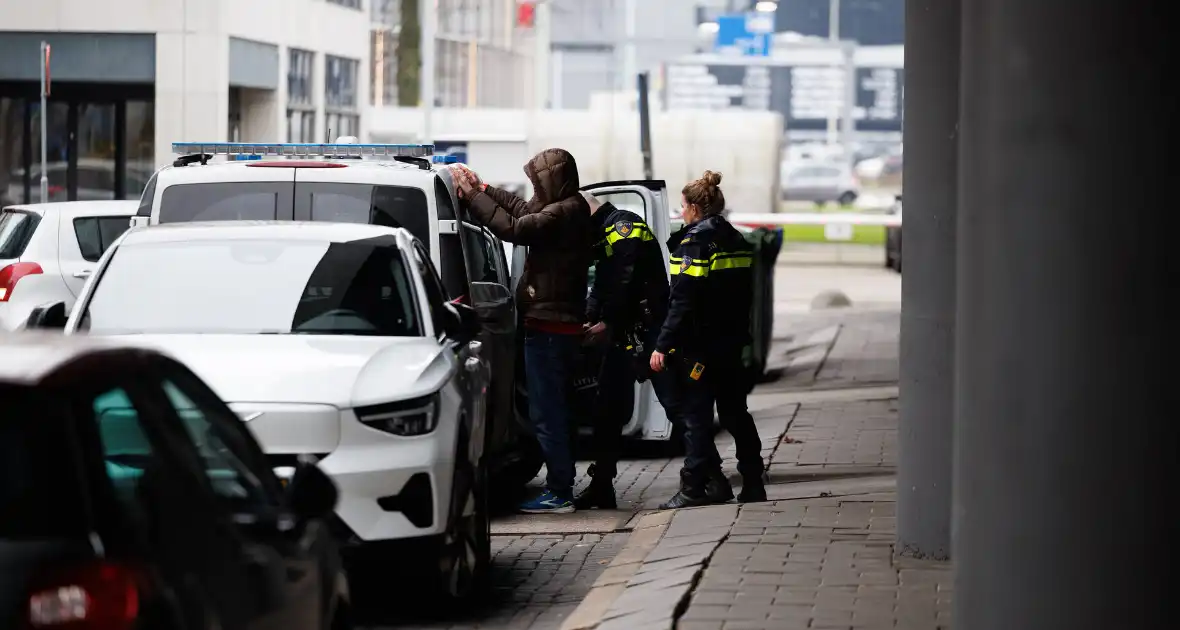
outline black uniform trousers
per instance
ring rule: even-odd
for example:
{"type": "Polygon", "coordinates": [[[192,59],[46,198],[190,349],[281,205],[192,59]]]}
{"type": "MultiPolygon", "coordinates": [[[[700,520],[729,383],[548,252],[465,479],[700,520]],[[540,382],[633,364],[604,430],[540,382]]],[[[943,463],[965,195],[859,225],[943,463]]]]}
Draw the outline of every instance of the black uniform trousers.
{"type": "MultiPolygon", "coordinates": [[[[598,376],[598,391],[591,445],[594,462],[594,474],[595,478],[612,479],[617,475],[617,465],[623,445],[622,429],[631,418],[634,408],[634,396],[637,365],[620,343],[612,343],[606,350],[598,376]]],[[[675,419],[671,407],[677,399],[673,377],[668,371],[655,374],[645,369],[646,376],[651,382],[657,398],[668,414],[670,419],[675,419]]],[[[649,349],[654,347],[660,329],[653,329],[645,332],[644,347],[649,349]]]]}
{"type": "Polygon", "coordinates": [[[722,429],[726,430],[734,439],[739,471],[745,479],[760,478],[764,470],[761,454],[762,445],[756,426],[747,406],[747,397],[753,386],[749,371],[743,366],[740,354],[725,355],[699,361],[702,368],[697,378],[692,377],[697,360],[680,358],[673,354],[666,358],[667,371],[672,377],[669,415],[683,425],[686,444],[686,455],[681,473],[683,485],[694,490],[701,490],[710,475],[720,471],[721,460],[714,441],[714,406],[722,429]]]}

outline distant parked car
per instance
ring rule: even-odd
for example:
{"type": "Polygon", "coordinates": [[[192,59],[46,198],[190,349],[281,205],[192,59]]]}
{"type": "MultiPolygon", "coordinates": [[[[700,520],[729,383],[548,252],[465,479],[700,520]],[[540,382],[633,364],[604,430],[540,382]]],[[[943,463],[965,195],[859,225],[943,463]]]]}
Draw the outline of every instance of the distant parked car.
{"type": "Polygon", "coordinates": [[[860,195],[860,182],[849,168],[838,165],[818,165],[801,166],[788,169],[783,180],[783,198],[792,201],[810,201],[822,206],[830,202],[836,202],[842,205],[852,205],[860,195]]]}
{"type": "MultiPolygon", "coordinates": [[[[888,226],[886,229],[886,266],[900,273],[902,262],[902,226],[888,226]]],[[[900,219],[902,215],[902,195],[896,195],[895,201],[888,214],[896,216],[900,219]]]]}
{"type": "Polygon", "coordinates": [[[10,206],[0,210],[0,331],[10,331],[21,328],[34,308],[47,303],[63,302],[68,312],[107,247],[128,229],[131,216],[135,214],[137,201],[84,201],[10,206]]]}

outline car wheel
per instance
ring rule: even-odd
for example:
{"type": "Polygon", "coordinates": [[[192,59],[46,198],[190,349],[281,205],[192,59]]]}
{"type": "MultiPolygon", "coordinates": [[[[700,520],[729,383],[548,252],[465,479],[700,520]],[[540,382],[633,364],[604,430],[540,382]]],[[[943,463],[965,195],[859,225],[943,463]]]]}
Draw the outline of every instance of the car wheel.
{"type": "Polygon", "coordinates": [[[490,522],[488,506],[488,489],[486,469],[484,463],[474,464],[470,461],[466,435],[461,435],[454,474],[447,531],[441,536],[437,568],[440,594],[450,601],[465,602],[477,598],[484,587],[490,563],[490,522]]]}
{"type": "Polygon", "coordinates": [[[847,206],[851,205],[855,202],[857,198],[857,194],[852,191],[846,191],[840,195],[837,201],[842,206],[847,206]]]}

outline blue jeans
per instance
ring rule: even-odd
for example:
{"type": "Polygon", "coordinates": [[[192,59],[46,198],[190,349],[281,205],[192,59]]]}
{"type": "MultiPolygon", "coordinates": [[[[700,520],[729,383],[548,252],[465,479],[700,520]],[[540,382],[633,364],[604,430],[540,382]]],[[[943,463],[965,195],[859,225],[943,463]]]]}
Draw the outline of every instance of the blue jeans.
{"type": "Polygon", "coordinates": [[[525,330],[524,355],[530,418],[533,423],[547,469],[546,485],[548,489],[560,498],[572,499],[575,474],[573,451],[571,440],[570,389],[571,370],[577,359],[582,339],[580,335],[557,334],[532,330],[525,330]]]}

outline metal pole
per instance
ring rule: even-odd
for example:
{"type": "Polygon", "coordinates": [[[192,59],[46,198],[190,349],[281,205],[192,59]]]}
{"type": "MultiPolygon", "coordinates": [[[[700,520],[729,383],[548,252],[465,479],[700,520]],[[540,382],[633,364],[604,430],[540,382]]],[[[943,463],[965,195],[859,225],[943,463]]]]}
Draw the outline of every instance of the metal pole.
{"type": "Polygon", "coordinates": [[[635,44],[637,32],[637,0],[626,0],[624,7],[624,19],[623,70],[620,84],[624,90],[631,84],[638,71],[635,44]]]}
{"type": "Polygon", "coordinates": [[[905,101],[904,144],[906,148],[905,172],[904,271],[902,278],[900,365],[899,465],[897,491],[897,548],[902,556],[947,559],[951,549],[952,458],[954,393],[955,263],[958,160],[960,0],[907,0],[905,63],[910,98],[905,101]]]}
{"type": "Polygon", "coordinates": [[[640,141],[643,164],[644,180],[654,180],[652,160],[649,91],[649,73],[644,72],[639,74],[637,78],[638,96],[638,110],[640,126],[640,141]]]}
{"type": "Polygon", "coordinates": [[[1176,253],[1171,208],[1159,202],[1158,185],[1172,177],[1169,134],[1129,132],[1128,121],[1168,121],[1175,108],[1158,81],[1171,72],[1172,23],[1162,18],[1155,1],[1081,2],[1062,0],[964,0],[962,20],[954,441],[953,612],[955,630],[1098,630],[1175,628],[1177,451],[1175,364],[1176,309],[1169,303],[1176,286],[1176,253]]]}
{"type": "Polygon", "coordinates": [[[842,53],[844,60],[842,73],[844,78],[841,118],[841,131],[840,136],[846,156],[850,159],[854,140],[856,135],[854,113],[856,103],[857,89],[856,79],[857,73],[855,58],[856,44],[852,42],[846,42],[842,47],[842,53]]]}
{"type": "Polygon", "coordinates": [[[548,0],[537,2],[535,6],[534,23],[534,48],[533,97],[531,105],[533,111],[546,108],[550,95],[550,77],[551,69],[549,64],[551,43],[550,28],[550,4],[548,0]]]}
{"type": "Polygon", "coordinates": [[[47,161],[47,120],[48,116],[47,101],[47,73],[48,69],[47,56],[48,43],[42,40],[40,48],[40,65],[41,69],[40,76],[41,85],[40,98],[40,183],[40,202],[45,203],[49,201],[48,190],[47,161]]]}
{"type": "MultiPolygon", "coordinates": [[[[829,28],[828,39],[834,45],[839,42],[840,38],[839,16],[840,10],[840,0],[829,0],[829,28]]],[[[829,111],[827,123],[827,144],[830,146],[836,144],[837,138],[837,120],[840,112],[836,111],[840,106],[833,105],[833,109],[829,111]]],[[[838,74],[833,71],[833,75],[838,74]]]]}
{"type": "Polygon", "coordinates": [[[423,112],[422,143],[431,143],[433,139],[432,117],[436,98],[435,93],[436,71],[436,32],[437,10],[436,0],[420,0],[420,47],[422,66],[420,79],[421,97],[423,112]]]}

